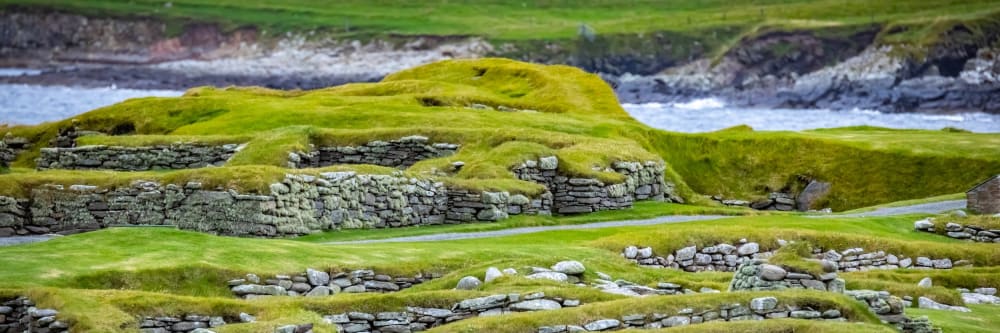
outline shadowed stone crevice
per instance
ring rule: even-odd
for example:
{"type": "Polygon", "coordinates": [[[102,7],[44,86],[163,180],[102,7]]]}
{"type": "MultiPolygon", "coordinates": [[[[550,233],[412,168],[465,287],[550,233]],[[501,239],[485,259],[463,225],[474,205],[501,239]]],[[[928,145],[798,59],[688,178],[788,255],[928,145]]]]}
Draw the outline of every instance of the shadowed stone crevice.
{"type": "Polygon", "coordinates": [[[422,160],[426,159],[444,157],[453,155],[460,147],[460,145],[451,143],[430,143],[427,137],[413,135],[390,141],[372,141],[364,145],[358,146],[321,147],[311,152],[294,152],[289,154],[289,168],[316,168],[342,164],[368,164],[401,168],[405,169],[422,160]]]}

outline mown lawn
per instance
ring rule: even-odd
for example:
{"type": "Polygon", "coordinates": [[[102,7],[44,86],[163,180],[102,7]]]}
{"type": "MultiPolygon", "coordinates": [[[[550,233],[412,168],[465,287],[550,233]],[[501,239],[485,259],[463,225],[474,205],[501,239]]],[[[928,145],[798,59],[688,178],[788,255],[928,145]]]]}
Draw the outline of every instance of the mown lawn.
{"type": "MultiPolygon", "coordinates": [[[[797,216],[747,216],[692,223],[535,233],[507,237],[439,242],[341,245],[324,245],[292,240],[245,239],[158,228],[120,228],[70,236],[36,244],[0,248],[0,285],[27,291],[43,303],[66,309],[66,315],[83,326],[95,329],[131,324],[135,314],[165,314],[197,310],[230,313],[252,310],[266,314],[260,325],[235,325],[220,332],[264,332],[263,326],[291,320],[318,320],[318,315],[360,306],[373,311],[413,303],[444,306],[471,293],[449,291],[463,275],[481,276],[488,266],[528,271],[530,266],[548,266],[560,260],[579,260],[589,268],[584,278],[594,279],[597,271],[645,285],[668,281],[696,290],[702,287],[726,290],[731,273],[688,273],[671,270],[640,268],[620,258],[619,251],[629,244],[652,246],[657,253],[666,253],[688,245],[702,246],[745,239],[760,242],[763,248],[773,248],[778,238],[838,249],[851,247],[878,248],[893,253],[971,259],[978,268],[928,272],[907,270],[841,274],[853,289],[874,288],[903,295],[928,296],[945,303],[961,304],[955,288],[1000,285],[997,269],[1000,248],[991,245],[960,242],[934,234],[912,231],[912,221],[922,216],[866,218],[819,219],[797,216]],[[371,268],[388,274],[412,274],[419,271],[443,273],[443,277],[396,294],[339,296],[322,301],[280,300],[247,303],[233,300],[224,282],[250,271],[260,274],[296,274],[307,267],[345,269],[371,268]],[[916,281],[929,274],[935,280],[935,289],[914,288],[916,281]],[[113,313],[107,316],[95,315],[95,311],[113,313]]],[[[611,301],[619,297],[579,288],[515,277],[487,285],[479,293],[544,290],[549,293],[583,299],[587,303],[611,301]]],[[[551,315],[525,314],[511,326],[522,328],[544,322],[557,325],[556,319],[578,321],[624,311],[621,304],[613,303],[551,315]]],[[[501,322],[485,319],[441,330],[493,327],[501,322]]],[[[628,301],[624,305],[665,307],[661,301],[628,301]]],[[[815,297],[791,291],[786,297],[815,297]]],[[[696,296],[690,302],[710,302],[696,296]]],[[[666,296],[662,302],[680,302],[666,296]]]]}

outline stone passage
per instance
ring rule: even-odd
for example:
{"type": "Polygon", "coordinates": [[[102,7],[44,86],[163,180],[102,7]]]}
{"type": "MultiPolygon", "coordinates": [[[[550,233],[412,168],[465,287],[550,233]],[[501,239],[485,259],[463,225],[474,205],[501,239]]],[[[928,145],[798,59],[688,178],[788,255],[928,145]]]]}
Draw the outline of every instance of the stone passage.
{"type": "Polygon", "coordinates": [[[51,309],[39,309],[35,307],[35,303],[26,297],[18,297],[18,298],[0,303],[0,332],[48,332],[52,333],[69,332],[69,325],[56,319],[58,315],[58,311],[51,309]]]}
{"type": "Polygon", "coordinates": [[[222,166],[244,146],[236,144],[229,144],[217,146],[178,143],[169,145],[161,145],[146,147],[129,147],[96,145],[68,148],[42,148],[40,157],[37,161],[37,168],[41,170],[48,169],[104,169],[124,171],[138,171],[162,169],[180,169],[197,168],[209,166],[222,166]]]}
{"type": "MultiPolygon", "coordinates": [[[[656,256],[651,248],[631,246],[625,248],[622,253],[626,259],[647,267],[682,269],[689,272],[706,271],[734,271],[743,261],[757,259],[766,259],[773,255],[774,251],[762,250],[759,244],[754,242],[743,242],[738,246],[722,243],[714,246],[704,247],[699,250],[697,246],[689,246],[676,251],[666,257],[656,256]]],[[[934,259],[927,257],[910,258],[901,255],[887,254],[883,251],[868,252],[860,248],[852,248],[841,251],[831,250],[825,252],[821,249],[814,249],[814,258],[827,260],[836,264],[839,271],[846,272],[904,268],[921,269],[949,269],[955,266],[972,266],[968,260],[953,260],[948,258],[934,259]]]]}
{"type": "Polygon", "coordinates": [[[971,212],[979,214],[996,214],[1000,213],[1000,174],[983,182],[966,192],[967,198],[967,207],[971,212]]]}
{"type": "MultiPolygon", "coordinates": [[[[955,239],[967,239],[975,242],[1000,243],[1000,229],[987,229],[979,226],[971,225],[963,225],[950,222],[945,225],[946,236],[955,239]]],[[[914,228],[919,231],[935,233],[935,223],[933,218],[929,218],[914,222],[914,228]]]]}
{"type": "Polygon", "coordinates": [[[369,164],[393,167],[407,168],[419,161],[426,159],[449,156],[455,153],[461,145],[449,143],[429,143],[428,137],[418,136],[407,136],[397,140],[385,141],[373,141],[361,146],[322,147],[312,152],[289,153],[289,166],[293,168],[313,168],[329,166],[339,164],[369,164]]]}
{"type": "Polygon", "coordinates": [[[662,163],[650,161],[644,163],[636,162],[616,162],[606,171],[619,173],[625,176],[626,180],[618,184],[605,184],[598,179],[566,177],[557,172],[559,162],[555,155],[534,160],[529,160],[512,170],[519,179],[536,182],[545,186],[551,194],[553,211],[561,214],[584,213],[607,210],[630,208],[634,201],[650,199],[657,200],[669,199],[675,202],[684,201],[673,194],[673,186],[662,179],[665,167],[662,163]]]}
{"type": "Polygon", "coordinates": [[[571,300],[554,297],[547,297],[542,291],[522,296],[516,293],[508,294],[501,294],[464,300],[453,305],[451,309],[408,307],[403,312],[385,312],[375,313],[351,312],[326,316],[323,318],[327,323],[336,325],[339,332],[415,332],[420,331],[465,319],[480,316],[492,316],[515,312],[524,312],[553,310],[581,305],[578,300],[571,300]]]}
{"type": "Polygon", "coordinates": [[[318,297],[335,295],[340,293],[393,292],[407,288],[441,276],[431,273],[419,273],[412,277],[394,277],[383,274],[377,274],[370,270],[357,270],[349,272],[339,272],[331,274],[327,272],[308,268],[305,273],[293,276],[283,275],[278,275],[273,278],[262,281],[257,275],[249,274],[244,278],[232,280],[228,282],[231,289],[237,296],[247,299],[275,296],[297,296],[318,297]]]}
{"type": "Polygon", "coordinates": [[[708,309],[703,305],[679,310],[672,313],[629,314],[618,318],[611,318],[601,319],[578,325],[560,325],[540,327],[536,332],[543,333],[611,331],[630,328],[654,329],[685,326],[716,321],[760,320],[782,318],[847,321],[839,309],[835,308],[806,307],[789,304],[782,304],[776,297],[763,297],[754,299],[747,303],[740,303],[726,304],[708,309]]]}

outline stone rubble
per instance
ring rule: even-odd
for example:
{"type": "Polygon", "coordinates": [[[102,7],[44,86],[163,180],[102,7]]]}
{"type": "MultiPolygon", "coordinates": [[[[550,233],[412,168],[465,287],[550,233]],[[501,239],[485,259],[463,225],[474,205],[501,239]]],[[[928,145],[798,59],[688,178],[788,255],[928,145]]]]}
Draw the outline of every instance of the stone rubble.
{"type": "Polygon", "coordinates": [[[304,273],[292,276],[286,275],[277,275],[270,279],[262,279],[254,274],[249,274],[244,278],[229,280],[228,284],[233,293],[240,297],[247,299],[255,299],[274,296],[290,296],[323,297],[335,295],[340,293],[389,292],[399,291],[441,276],[431,273],[419,273],[412,277],[394,277],[383,274],[377,274],[371,270],[356,270],[348,272],[336,272],[332,274],[319,270],[309,269],[304,273]]]}

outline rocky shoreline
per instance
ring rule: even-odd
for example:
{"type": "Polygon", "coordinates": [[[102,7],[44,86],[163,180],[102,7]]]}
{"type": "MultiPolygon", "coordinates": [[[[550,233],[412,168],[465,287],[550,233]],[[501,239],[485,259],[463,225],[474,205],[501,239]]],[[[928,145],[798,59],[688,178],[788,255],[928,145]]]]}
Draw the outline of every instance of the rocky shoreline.
{"type": "Polygon", "coordinates": [[[343,40],[310,31],[276,36],[249,26],[227,32],[215,24],[188,24],[179,35],[168,34],[166,23],[146,18],[95,18],[66,13],[11,10],[0,13],[0,36],[10,37],[0,40],[0,67],[27,68],[41,71],[30,75],[0,76],[0,83],[181,90],[197,86],[253,85],[281,89],[313,89],[355,82],[375,82],[392,72],[440,60],[500,56],[535,62],[570,64],[601,75],[611,84],[623,103],[681,103],[702,98],[716,98],[733,107],[848,110],[860,109],[890,112],[952,113],[973,112],[1000,114],[1000,50],[986,46],[1000,37],[985,31],[985,42],[975,41],[960,30],[945,32],[946,43],[928,46],[882,45],[875,36],[884,30],[878,25],[840,31],[772,31],[742,38],[718,58],[712,58],[699,41],[659,34],[647,37],[608,35],[571,48],[563,44],[577,41],[513,42],[488,41],[474,36],[382,36],[365,40],[343,40]],[[681,56],[662,50],[678,43],[687,45],[690,52],[681,56]],[[612,50],[601,45],[624,43],[632,46],[612,50]]]}

